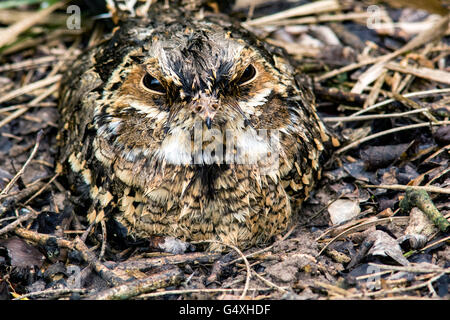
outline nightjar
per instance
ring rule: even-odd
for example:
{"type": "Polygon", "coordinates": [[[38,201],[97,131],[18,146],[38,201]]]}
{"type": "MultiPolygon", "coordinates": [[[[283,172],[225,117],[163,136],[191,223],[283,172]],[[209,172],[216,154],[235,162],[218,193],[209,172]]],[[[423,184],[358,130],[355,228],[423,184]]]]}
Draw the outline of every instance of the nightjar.
{"type": "MultiPolygon", "coordinates": [[[[71,186],[84,196],[88,209],[87,217],[91,223],[112,218],[135,239],[156,236],[174,237],[183,241],[215,240],[243,248],[266,243],[274,236],[284,231],[320,176],[319,159],[330,136],[316,113],[313,93],[301,75],[297,74],[281,49],[271,46],[223,15],[209,14],[183,8],[167,8],[155,3],[145,18],[128,18],[117,27],[109,37],[80,56],[70,67],[63,79],[60,93],[59,170],[65,173],[71,186]]],[[[220,250],[220,244],[211,243],[209,250],[220,250]]]]}

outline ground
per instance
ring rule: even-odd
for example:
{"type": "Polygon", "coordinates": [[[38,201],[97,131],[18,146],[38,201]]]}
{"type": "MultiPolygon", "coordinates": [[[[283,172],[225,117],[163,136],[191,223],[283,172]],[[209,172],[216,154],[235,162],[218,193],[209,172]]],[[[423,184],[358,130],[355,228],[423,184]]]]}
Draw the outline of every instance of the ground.
{"type": "Polygon", "coordinates": [[[405,7],[405,1],[392,1],[388,4],[374,1],[316,1],[312,10],[307,11],[309,1],[242,1],[226,8],[266,41],[281,46],[291,55],[300,71],[313,77],[320,116],[341,140],[332,157],[325,165],[321,181],[299,212],[292,227],[267,247],[253,248],[242,252],[233,249],[223,254],[203,252],[199,246],[186,254],[173,255],[149,251],[148,243],[120,244],[101,225],[89,226],[84,213],[72,211],[73,200],[64,179],[55,172],[56,138],[58,127],[58,83],[65,66],[85,48],[95,43],[114,26],[110,18],[94,20],[92,16],[108,11],[99,7],[88,8],[79,3],[82,14],[80,27],[60,2],[46,11],[38,10],[39,5],[0,7],[0,191],[0,299],[314,299],[449,299],[450,250],[448,221],[450,216],[449,186],[450,114],[449,21],[448,8],[438,1],[428,1],[418,7],[405,7]],[[299,8],[293,15],[288,15],[290,8],[299,8]],[[282,11],[284,16],[271,16],[282,11]]]}

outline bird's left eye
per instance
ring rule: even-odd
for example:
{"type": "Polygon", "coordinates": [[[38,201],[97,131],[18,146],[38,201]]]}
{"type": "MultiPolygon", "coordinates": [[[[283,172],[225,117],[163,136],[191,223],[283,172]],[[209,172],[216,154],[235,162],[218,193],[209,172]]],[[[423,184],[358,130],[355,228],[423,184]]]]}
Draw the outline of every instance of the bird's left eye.
{"type": "Polygon", "coordinates": [[[159,94],[162,95],[166,93],[166,89],[164,87],[160,82],[160,81],[148,73],[146,73],[142,79],[141,84],[145,89],[153,93],[159,94]]]}
{"type": "Polygon", "coordinates": [[[257,72],[254,66],[250,64],[247,67],[242,74],[238,81],[238,85],[245,85],[251,82],[256,78],[257,72]]]}

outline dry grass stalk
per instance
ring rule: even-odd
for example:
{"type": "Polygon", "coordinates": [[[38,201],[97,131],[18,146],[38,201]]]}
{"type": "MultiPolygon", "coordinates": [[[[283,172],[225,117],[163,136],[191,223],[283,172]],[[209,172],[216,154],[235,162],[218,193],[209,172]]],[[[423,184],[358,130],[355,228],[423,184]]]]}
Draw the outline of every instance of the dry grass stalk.
{"type": "Polygon", "coordinates": [[[380,60],[361,75],[359,76],[358,80],[350,92],[361,93],[365,87],[377,79],[383,72],[388,61],[406,52],[410,51],[427,43],[431,42],[444,36],[447,30],[449,21],[449,16],[445,16],[432,25],[430,28],[423,31],[405,45],[391,53],[385,55],[379,58],[380,60]]]}
{"type": "Polygon", "coordinates": [[[35,145],[30,155],[22,167],[17,173],[10,181],[0,193],[0,196],[5,196],[10,190],[15,183],[23,174],[29,164],[34,156],[35,156],[40,144],[43,134],[42,128],[38,133],[37,136],[35,145]]]}
{"type": "Polygon", "coordinates": [[[296,16],[300,16],[316,14],[326,12],[338,10],[341,8],[337,0],[321,0],[319,1],[313,2],[290,9],[277,13],[248,21],[242,24],[245,27],[252,26],[263,25],[267,24],[271,22],[296,16]]]}
{"type": "MultiPolygon", "coordinates": [[[[28,20],[36,15],[36,11],[28,11],[17,9],[0,9],[0,23],[7,25],[13,24],[19,21],[28,20]]],[[[36,21],[37,22],[33,25],[40,24],[65,25],[67,18],[67,14],[55,13],[51,13],[40,19],[36,21]]]]}
{"type": "Polygon", "coordinates": [[[392,62],[386,64],[386,68],[393,70],[403,73],[410,74],[414,75],[414,76],[446,84],[450,84],[450,73],[446,71],[442,70],[431,69],[429,68],[423,67],[401,66],[400,64],[392,62]]]}
{"type": "Polygon", "coordinates": [[[58,82],[61,78],[63,76],[59,75],[54,75],[56,76],[49,77],[24,86],[22,87],[7,93],[1,97],[0,98],[0,104],[2,103],[18,97],[24,94],[26,94],[34,91],[34,90],[42,88],[54,83],[58,82]]]}
{"type": "Polygon", "coordinates": [[[364,116],[360,116],[338,117],[326,117],[322,118],[323,121],[328,122],[343,122],[360,121],[364,121],[378,119],[389,118],[404,117],[410,115],[419,113],[423,113],[430,110],[428,109],[430,108],[420,108],[422,109],[413,110],[405,112],[400,113],[378,114],[364,116]]]}
{"type": "Polygon", "coordinates": [[[423,190],[428,192],[435,193],[450,194],[450,188],[443,188],[432,186],[416,186],[400,185],[396,184],[390,185],[381,184],[379,185],[363,185],[363,187],[368,188],[375,188],[386,189],[395,190],[406,191],[407,188],[410,188],[414,190],[423,190]]]}
{"type": "Polygon", "coordinates": [[[344,147],[337,150],[335,154],[340,154],[344,152],[360,145],[361,143],[369,141],[377,138],[382,136],[394,133],[401,131],[414,129],[431,126],[436,125],[446,125],[450,124],[450,121],[445,120],[447,121],[439,121],[435,123],[423,123],[408,125],[387,130],[379,132],[357,140],[349,144],[344,147]]]}
{"type": "Polygon", "coordinates": [[[26,19],[20,20],[7,28],[1,31],[0,32],[0,48],[15,41],[20,34],[41,21],[46,18],[49,14],[65,5],[67,1],[60,1],[43,10],[36,12],[31,15],[26,19]]]}
{"type": "MultiPolygon", "coordinates": [[[[338,240],[352,233],[361,231],[373,226],[380,225],[389,224],[387,223],[392,223],[393,221],[404,222],[409,220],[409,217],[388,217],[390,218],[385,218],[367,221],[349,228],[340,233],[329,241],[320,251],[317,256],[319,256],[333,243],[338,240]]],[[[322,234],[316,241],[321,238],[322,238],[322,234]]],[[[330,233],[329,229],[326,233],[330,233]]]]}
{"type": "Polygon", "coordinates": [[[364,12],[349,12],[351,13],[339,14],[321,15],[317,16],[305,17],[294,19],[279,20],[266,23],[266,25],[275,26],[301,25],[304,24],[315,24],[327,22],[332,22],[354,20],[358,20],[365,21],[372,16],[372,13],[364,12]]]}
{"type": "Polygon", "coordinates": [[[252,272],[251,273],[252,270],[249,263],[247,259],[240,249],[233,245],[225,243],[220,241],[214,240],[201,240],[203,241],[193,242],[194,243],[217,243],[221,245],[226,246],[232,249],[237,252],[244,262],[246,266],[247,276],[246,274],[246,279],[243,292],[242,293],[240,297],[240,299],[242,299],[246,296],[250,281],[252,272]]]}
{"type": "MultiPolygon", "coordinates": [[[[30,108],[43,100],[47,97],[56,92],[57,88],[58,88],[58,84],[55,84],[40,95],[35,98],[22,108],[16,110],[16,111],[9,115],[7,117],[0,121],[0,128],[2,127],[11,121],[19,117],[28,111],[29,109],[30,108]]],[[[21,90],[19,95],[24,94],[24,90],[22,90],[26,87],[24,87],[17,90],[21,90]]],[[[57,78],[58,82],[61,76],[62,75],[59,75],[54,77],[56,77],[57,78]]],[[[54,78],[51,83],[55,82],[54,78]]]]}

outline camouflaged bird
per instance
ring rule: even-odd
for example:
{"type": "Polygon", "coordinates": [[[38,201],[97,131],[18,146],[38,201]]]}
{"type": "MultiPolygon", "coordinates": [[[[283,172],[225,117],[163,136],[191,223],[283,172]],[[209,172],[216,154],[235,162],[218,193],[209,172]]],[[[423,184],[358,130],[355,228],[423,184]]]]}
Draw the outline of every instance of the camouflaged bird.
{"type": "MultiPolygon", "coordinates": [[[[61,116],[61,126],[58,138],[60,149],[60,170],[64,170],[70,184],[90,198],[88,217],[90,223],[112,218],[127,229],[129,235],[139,238],[158,236],[174,237],[183,241],[215,240],[243,248],[265,243],[287,229],[292,217],[320,177],[319,158],[329,137],[316,112],[314,97],[301,76],[297,74],[281,50],[262,41],[234,21],[220,14],[207,14],[183,8],[170,9],[154,4],[146,18],[129,18],[116,29],[110,37],[78,58],[67,72],[61,85],[59,109],[61,116]]],[[[209,250],[219,250],[220,245],[212,243],[209,250]]]]}

